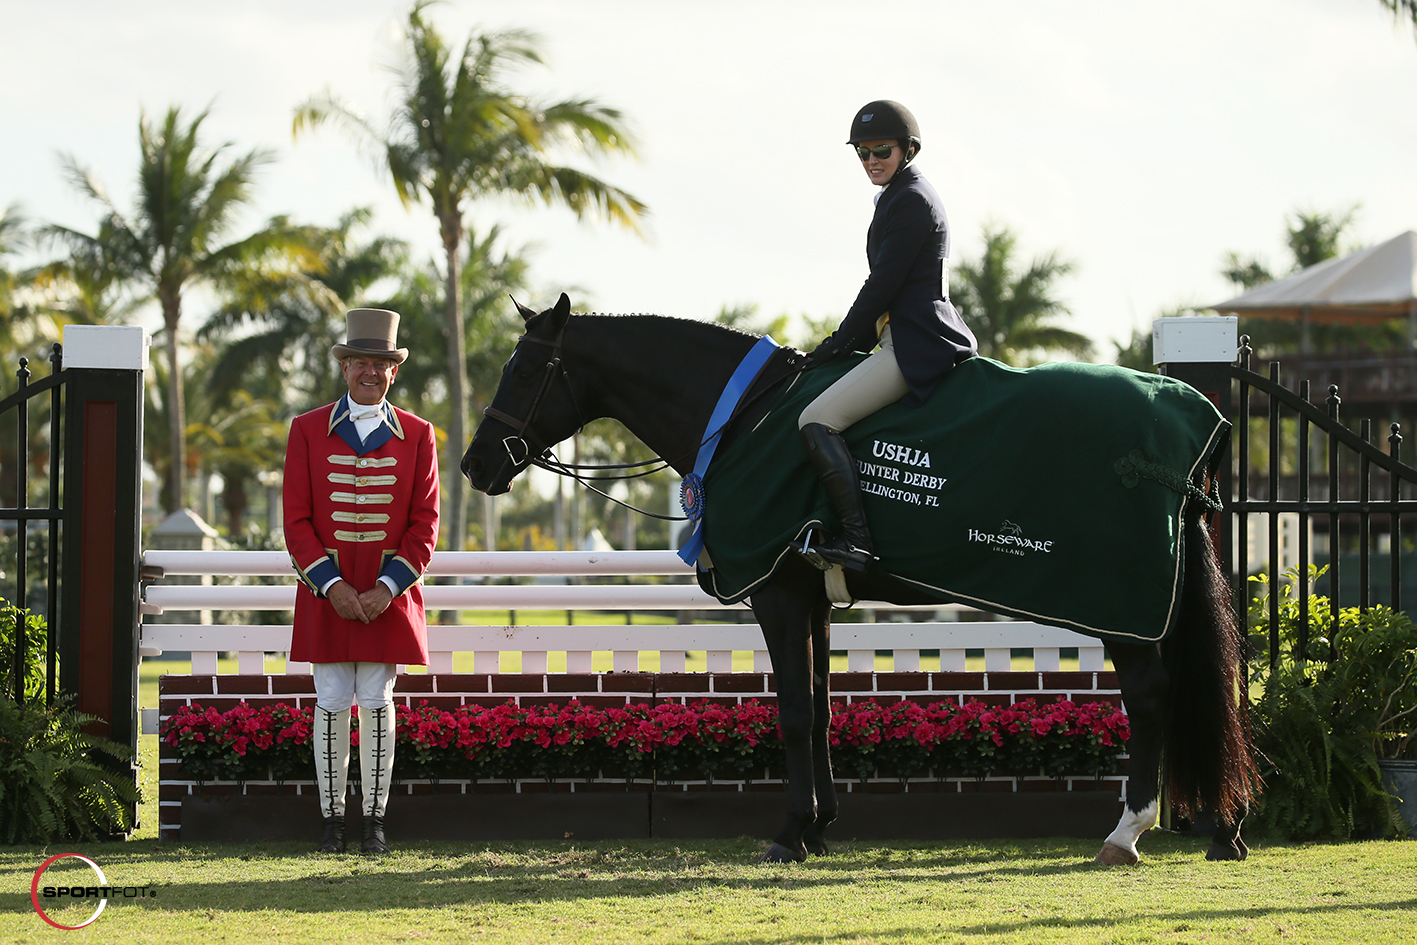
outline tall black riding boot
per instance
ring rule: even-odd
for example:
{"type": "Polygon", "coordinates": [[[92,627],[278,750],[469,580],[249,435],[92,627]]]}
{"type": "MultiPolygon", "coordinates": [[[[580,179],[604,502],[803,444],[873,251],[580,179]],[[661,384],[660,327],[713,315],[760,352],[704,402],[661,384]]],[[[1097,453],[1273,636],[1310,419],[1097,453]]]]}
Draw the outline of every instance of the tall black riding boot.
{"type": "Polygon", "coordinates": [[[841,534],[811,549],[822,558],[854,571],[865,571],[876,559],[862,504],[858,469],[843,437],[823,424],[807,423],[799,431],[818,476],[824,486],[830,504],[839,522],[841,534]]]}

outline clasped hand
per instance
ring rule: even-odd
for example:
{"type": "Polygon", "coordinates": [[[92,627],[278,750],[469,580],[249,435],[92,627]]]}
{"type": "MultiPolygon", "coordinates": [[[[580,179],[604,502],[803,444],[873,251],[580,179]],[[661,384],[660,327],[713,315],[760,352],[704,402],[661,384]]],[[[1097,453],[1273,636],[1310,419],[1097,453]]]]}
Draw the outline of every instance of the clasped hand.
{"type": "Polygon", "coordinates": [[[376,580],[372,588],[361,593],[355,591],[349,583],[341,579],[331,586],[326,595],[339,616],[348,620],[356,620],[367,624],[382,614],[391,603],[392,595],[384,581],[376,580]]]}

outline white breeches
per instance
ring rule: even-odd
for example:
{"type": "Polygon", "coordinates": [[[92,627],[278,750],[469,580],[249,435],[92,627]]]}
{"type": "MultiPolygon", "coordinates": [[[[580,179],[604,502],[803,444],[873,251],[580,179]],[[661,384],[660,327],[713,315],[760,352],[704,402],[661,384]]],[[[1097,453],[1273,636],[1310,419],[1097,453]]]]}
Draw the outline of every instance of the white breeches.
{"type": "Polygon", "coordinates": [[[841,433],[860,420],[899,400],[909,392],[909,387],[897,363],[890,329],[887,325],[880,338],[880,347],[815,398],[800,414],[798,422],[799,429],[809,423],[820,423],[836,433],[841,433]]]}
{"type": "Polygon", "coordinates": [[[347,710],[357,701],[359,706],[373,708],[392,704],[397,668],[395,664],[364,662],[340,662],[336,663],[313,663],[312,669],[318,706],[330,712],[347,710]]]}

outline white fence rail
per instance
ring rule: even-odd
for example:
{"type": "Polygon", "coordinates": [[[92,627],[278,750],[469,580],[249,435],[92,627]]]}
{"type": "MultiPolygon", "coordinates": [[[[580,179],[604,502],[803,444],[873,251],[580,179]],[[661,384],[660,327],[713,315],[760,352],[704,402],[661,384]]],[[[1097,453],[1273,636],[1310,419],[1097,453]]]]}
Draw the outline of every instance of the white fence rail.
{"type": "MultiPolygon", "coordinates": [[[[760,632],[754,623],[682,623],[663,625],[428,626],[431,672],[452,672],[454,652],[474,653],[474,673],[498,673],[503,653],[521,653],[522,673],[547,673],[550,653],[565,653],[567,673],[591,673],[594,652],[611,652],[614,671],[638,671],[642,653],[658,653],[661,672],[683,672],[688,651],[704,651],[709,672],[731,672],[733,652],[752,652],[754,671],[771,670],[760,632]]],[[[895,671],[919,670],[921,650],[939,650],[941,670],[965,670],[967,650],[984,650],[986,671],[1009,671],[1012,649],[1032,649],[1035,671],[1059,670],[1061,648],[1078,648],[1079,670],[1102,671],[1105,651],[1098,640],[1065,630],[1023,622],[936,620],[927,622],[833,623],[832,649],[846,651],[849,671],[874,671],[877,651],[892,650],[895,671]]],[[[726,607],[693,584],[461,584],[424,586],[425,603],[429,610],[721,611],[725,619],[742,617],[745,607],[726,607]]],[[[605,577],[687,575],[691,572],[673,552],[437,552],[427,573],[473,580],[489,577],[605,577]]],[[[288,652],[292,633],[290,625],[144,624],[141,636],[142,652],[149,657],[164,651],[190,651],[193,674],[215,674],[219,653],[236,651],[240,674],[264,672],[264,654],[288,652]]],[[[145,612],[204,610],[287,610],[294,607],[295,585],[153,584],[145,589],[145,612]]],[[[153,551],[144,553],[145,570],[161,569],[164,576],[286,576],[295,579],[289,559],[283,552],[153,551]]],[[[954,617],[959,607],[906,608],[863,602],[859,607],[936,612],[954,617]]],[[[287,663],[286,673],[308,672],[308,664],[287,663]]]]}

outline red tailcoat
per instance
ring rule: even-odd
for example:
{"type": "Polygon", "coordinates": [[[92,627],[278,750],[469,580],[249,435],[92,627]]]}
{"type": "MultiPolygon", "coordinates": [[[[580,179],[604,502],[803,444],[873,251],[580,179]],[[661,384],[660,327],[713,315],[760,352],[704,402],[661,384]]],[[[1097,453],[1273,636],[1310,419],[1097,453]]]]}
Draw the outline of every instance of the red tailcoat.
{"type": "Polygon", "coordinates": [[[283,490],[284,524],[287,547],[299,576],[290,660],[314,662],[362,661],[421,665],[427,663],[426,617],[419,579],[428,566],[436,542],[439,516],[439,485],[433,425],[408,412],[389,407],[385,424],[362,441],[349,418],[346,397],[336,403],[304,414],[291,421],[283,490]],[[389,576],[400,590],[384,613],[368,624],[342,619],[318,589],[339,575],[359,594],[370,589],[381,576],[389,576]]]}

